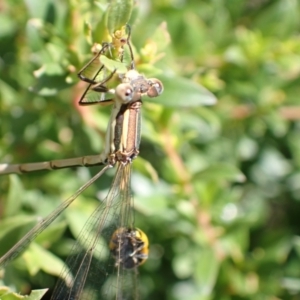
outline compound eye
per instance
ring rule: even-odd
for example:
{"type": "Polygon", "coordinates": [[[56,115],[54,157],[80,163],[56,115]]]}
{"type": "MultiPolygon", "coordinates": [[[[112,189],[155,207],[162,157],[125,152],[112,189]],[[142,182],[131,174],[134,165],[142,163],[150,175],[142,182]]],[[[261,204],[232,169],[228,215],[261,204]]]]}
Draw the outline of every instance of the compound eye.
{"type": "Polygon", "coordinates": [[[126,103],[132,101],[134,92],[130,84],[122,83],[116,87],[116,92],[115,90],[116,96],[121,102],[122,102],[126,103]]]}
{"type": "Polygon", "coordinates": [[[163,93],[164,88],[162,82],[159,80],[155,78],[152,78],[148,80],[150,87],[147,92],[147,95],[150,97],[156,97],[163,93]]]}

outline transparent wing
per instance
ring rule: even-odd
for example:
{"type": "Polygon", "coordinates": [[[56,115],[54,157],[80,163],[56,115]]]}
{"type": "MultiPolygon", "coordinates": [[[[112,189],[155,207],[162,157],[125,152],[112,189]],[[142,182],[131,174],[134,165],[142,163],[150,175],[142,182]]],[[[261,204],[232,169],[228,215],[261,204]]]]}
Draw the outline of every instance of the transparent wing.
{"type": "Polygon", "coordinates": [[[136,268],[132,270],[128,270],[123,268],[120,272],[120,274],[114,274],[110,276],[105,284],[104,289],[105,292],[101,294],[101,296],[94,299],[125,300],[138,300],[142,299],[140,293],[138,285],[138,269],[136,268]]]}
{"type": "Polygon", "coordinates": [[[62,272],[51,299],[54,300],[66,299],[79,300],[87,300],[138,299],[137,282],[137,270],[127,270],[120,264],[116,267],[116,260],[110,252],[109,247],[110,240],[115,230],[123,226],[127,227],[133,225],[133,215],[132,200],[130,190],[130,184],[131,164],[124,165],[119,163],[113,183],[105,200],[98,207],[89,218],[81,232],[73,249],[66,262],[66,266],[62,272]],[[72,282],[66,282],[70,275],[73,279],[72,282]]]}
{"type": "Polygon", "coordinates": [[[112,166],[107,165],[98,173],[79,189],[70,197],[61,204],[52,212],[45,218],[43,219],[35,226],[17,243],[4,255],[0,259],[0,267],[4,267],[8,263],[18,256],[28,245],[56,219],[83,191],[87,188],[100,177],[101,177],[106,170],[112,166]]]}

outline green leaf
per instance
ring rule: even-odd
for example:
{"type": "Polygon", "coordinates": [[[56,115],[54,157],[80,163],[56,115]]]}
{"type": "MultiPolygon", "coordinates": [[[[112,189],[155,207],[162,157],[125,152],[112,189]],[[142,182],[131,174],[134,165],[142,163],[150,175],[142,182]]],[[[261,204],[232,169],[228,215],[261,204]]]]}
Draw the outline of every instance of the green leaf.
{"type": "Polygon", "coordinates": [[[30,293],[29,297],[25,298],[28,300],[38,300],[42,298],[46,293],[49,290],[47,289],[42,289],[40,290],[35,290],[31,291],[31,295],[30,293]]]}
{"type": "MultiPolygon", "coordinates": [[[[24,253],[23,258],[26,264],[29,273],[33,276],[35,275],[41,270],[47,273],[58,277],[61,273],[62,270],[65,266],[64,262],[51,253],[35,243],[32,243],[29,247],[27,251],[24,253]]],[[[64,279],[66,284],[70,284],[74,278],[68,273],[66,273],[64,279]]]]}
{"type": "Polygon", "coordinates": [[[9,287],[0,287],[0,300],[19,300],[23,299],[30,300],[40,300],[46,293],[48,289],[34,290],[31,291],[30,295],[23,295],[25,296],[9,291],[9,287]]]}
{"type": "Polygon", "coordinates": [[[9,176],[10,182],[10,186],[5,207],[5,216],[11,216],[13,215],[20,209],[22,201],[22,196],[24,193],[23,187],[19,178],[17,175],[11,175],[9,176]]]}
{"type": "Polygon", "coordinates": [[[159,103],[165,106],[174,107],[194,107],[202,105],[214,105],[217,101],[216,97],[210,92],[199,84],[185,78],[179,77],[174,77],[163,75],[158,76],[162,82],[164,86],[164,90],[161,96],[156,98],[152,98],[148,101],[159,103]]]}
{"type": "Polygon", "coordinates": [[[47,97],[47,96],[51,96],[56,95],[59,91],[68,87],[69,87],[69,85],[65,80],[64,76],[60,75],[49,75],[45,73],[39,77],[37,82],[35,86],[28,88],[33,92],[38,93],[39,95],[47,97]]]}
{"type": "Polygon", "coordinates": [[[153,33],[153,34],[151,37],[151,38],[155,43],[156,44],[158,49],[156,50],[159,54],[160,53],[170,44],[171,40],[170,34],[169,33],[167,29],[167,25],[166,22],[162,22],[153,33]]]}
{"type": "Polygon", "coordinates": [[[27,23],[26,28],[26,34],[28,41],[29,44],[33,52],[34,51],[39,51],[43,50],[44,46],[43,40],[41,36],[41,32],[44,28],[43,29],[44,25],[41,19],[32,19],[27,23]]]}
{"type": "Polygon", "coordinates": [[[18,99],[17,92],[11,85],[0,79],[0,94],[1,100],[3,105],[7,105],[15,103],[17,103],[17,97],[18,99]]]}
{"type": "Polygon", "coordinates": [[[200,289],[201,294],[205,295],[210,294],[213,290],[215,285],[219,270],[220,264],[215,253],[209,248],[205,248],[200,250],[199,251],[194,266],[194,275],[197,285],[200,289]]]}
{"type": "Polygon", "coordinates": [[[186,253],[178,254],[173,260],[173,268],[174,272],[178,278],[183,279],[190,277],[193,272],[194,268],[194,264],[191,253],[189,251],[187,256],[186,254],[188,253],[184,252],[186,253]]]}
{"type": "Polygon", "coordinates": [[[0,296],[4,295],[5,294],[9,291],[9,288],[5,286],[0,286],[0,296]]]}
{"type": "Polygon", "coordinates": [[[133,5],[133,1],[131,0],[111,0],[110,3],[107,14],[107,27],[110,34],[113,35],[113,34],[116,30],[121,29],[122,26],[126,25],[131,15],[133,5]]]}
{"type": "Polygon", "coordinates": [[[102,55],[100,58],[101,63],[106,67],[106,69],[112,72],[112,71],[116,70],[116,73],[121,74],[125,74],[127,71],[127,67],[121,62],[116,61],[108,58],[106,56],[102,55]]]}
{"type": "Polygon", "coordinates": [[[46,17],[47,10],[52,6],[53,6],[53,4],[51,0],[40,1],[38,0],[26,0],[25,3],[27,7],[27,9],[30,14],[31,18],[33,18],[42,19],[46,17]]]}
{"type": "Polygon", "coordinates": [[[244,252],[249,246],[249,237],[248,239],[249,234],[247,226],[240,225],[239,227],[228,230],[228,232],[221,238],[219,240],[221,246],[223,251],[229,255],[236,263],[240,262],[244,260],[244,252]]]}
{"type": "Polygon", "coordinates": [[[300,258],[300,238],[299,236],[295,236],[293,239],[293,244],[294,248],[297,253],[297,254],[300,258]]]}
{"type": "Polygon", "coordinates": [[[62,236],[66,229],[66,222],[61,222],[53,224],[52,224],[36,238],[35,242],[45,246],[46,247],[48,247],[54,243],[60,240],[62,236]]]}
{"type": "Polygon", "coordinates": [[[221,181],[225,180],[239,182],[244,182],[246,179],[245,175],[237,168],[234,166],[229,164],[223,163],[217,163],[200,172],[198,172],[195,176],[196,179],[202,181],[221,181]]]}
{"type": "Polygon", "coordinates": [[[16,24],[13,19],[12,19],[8,16],[4,14],[0,14],[0,24],[2,24],[2,26],[0,28],[0,38],[3,38],[12,34],[14,34],[14,33],[16,29],[16,24]]]}
{"type": "Polygon", "coordinates": [[[0,242],[1,240],[0,256],[4,254],[7,251],[20,239],[37,223],[37,218],[32,216],[31,216],[17,215],[19,216],[7,218],[0,223],[0,242]]]}
{"type": "Polygon", "coordinates": [[[158,182],[158,175],[156,170],[151,163],[139,156],[137,160],[135,161],[134,168],[135,169],[139,170],[139,172],[146,176],[150,177],[154,182],[158,182]]]}
{"type": "Polygon", "coordinates": [[[265,262],[275,262],[280,263],[285,262],[290,252],[293,245],[292,246],[292,241],[288,234],[289,233],[283,233],[278,230],[277,234],[269,235],[263,242],[265,243],[264,248],[264,254],[265,254],[264,258],[265,262]]]}

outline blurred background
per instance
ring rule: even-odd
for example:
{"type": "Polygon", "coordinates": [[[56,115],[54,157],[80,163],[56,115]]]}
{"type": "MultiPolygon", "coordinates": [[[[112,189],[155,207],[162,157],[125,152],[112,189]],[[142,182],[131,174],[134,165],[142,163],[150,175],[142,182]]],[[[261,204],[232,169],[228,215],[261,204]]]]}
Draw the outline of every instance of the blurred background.
{"type": "MultiPolygon", "coordinates": [[[[148,76],[161,78],[165,86],[165,94],[154,100],[144,99],[142,137],[140,154],[133,164],[132,186],[136,209],[136,225],[148,234],[151,246],[149,259],[140,269],[140,284],[146,299],[190,300],[223,299],[300,299],[300,107],[299,103],[300,85],[299,79],[300,67],[300,0],[203,1],[199,0],[141,0],[135,2],[131,18],[132,37],[137,69],[148,76]],[[213,97],[206,89],[216,96],[218,102],[213,106],[213,97]]],[[[106,39],[103,32],[107,1],[63,0],[7,0],[0,3],[0,161],[7,163],[25,163],[101,153],[110,109],[95,106],[80,108],[77,104],[85,85],[78,82],[76,73],[91,57],[91,47],[94,42],[100,43],[106,39]]],[[[24,294],[32,289],[53,288],[68,253],[85,221],[107,192],[113,176],[112,170],[90,187],[67,211],[64,215],[33,242],[26,252],[12,263],[0,274],[2,284],[24,294]]],[[[100,168],[94,167],[0,177],[0,255],[4,253],[35,224],[38,216],[45,216],[89,179],[100,168]]]]}

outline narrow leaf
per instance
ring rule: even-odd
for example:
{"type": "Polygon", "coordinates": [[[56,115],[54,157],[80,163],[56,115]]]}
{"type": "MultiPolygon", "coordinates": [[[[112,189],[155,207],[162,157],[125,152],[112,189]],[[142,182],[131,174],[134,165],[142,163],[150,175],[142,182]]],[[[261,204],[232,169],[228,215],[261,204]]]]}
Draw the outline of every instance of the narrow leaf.
{"type": "Polygon", "coordinates": [[[123,26],[126,25],[131,15],[133,5],[133,1],[131,0],[112,0],[108,9],[107,20],[107,27],[110,34],[113,35],[114,32],[119,29],[123,26]]]}
{"type": "Polygon", "coordinates": [[[179,77],[173,77],[162,75],[159,76],[159,78],[162,82],[164,86],[164,90],[163,94],[159,97],[150,99],[154,102],[160,103],[165,106],[174,107],[194,107],[202,105],[214,105],[217,101],[216,97],[212,93],[202,86],[192,81],[185,78],[179,77]]]}

